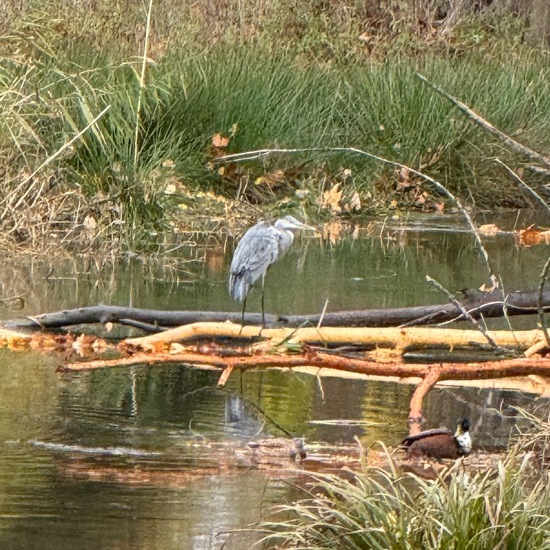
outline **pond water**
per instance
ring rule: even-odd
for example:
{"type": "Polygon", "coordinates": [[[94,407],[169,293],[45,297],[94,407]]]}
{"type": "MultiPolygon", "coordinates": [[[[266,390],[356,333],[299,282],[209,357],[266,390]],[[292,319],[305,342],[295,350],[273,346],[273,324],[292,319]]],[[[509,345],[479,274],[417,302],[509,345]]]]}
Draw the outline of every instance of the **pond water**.
{"type": "MultiPolygon", "coordinates": [[[[225,443],[237,447],[255,438],[291,434],[319,444],[352,443],[357,435],[365,447],[380,441],[395,446],[405,434],[409,400],[414,386],[405,383],[328,377],[320,379],[303,373],[253,371],[232,375],[225,390],[215,388],[220,373],[183,366],[124,368],[74,374],[55,373],[61,358],[0,349],[0,548],[19,549],[127,548],[150,549],[249,548],[258,535],[246,530],[275,504],[287,502],[296,493],[286,478],[257,469],[235,468],[233,452],[223,453],[225,443]],[[344,426],[331,422],[342,419],[357,421],[344,426]]],[[[481,286],[488,274],[468,231],[450,231],[447,224],[432,217],[431,225],[392,229],[389,224],[343,235],[332,244],[314,237],[298,239],[287,256],[270,271],[266,285],[266,311],[283,314],[318,313],[328,301],[328,311],[446,302],[446,298],[425,282],[427,274],[452,291],[481,286]]],[[[23,262],[0,270],[3,297],[25,296],[23,309],[2,309],[3,319],[99,303],[163,309],[239,310],[227,295],[226,280],[233,242],[222,238],[201,246],[181,250],[183,257],[160,256],[155,263],[132,256],[114,266],[81,260],[50,266],[23,262]]],[[[429,426],[454,425],[462,415],[472,420],[475,449],[503,449],[515,424],[514,406],[548,411],[548,400],[535,393],[505,389],[489,382],[485,387],[438,387],[428,395],[424,412],[429,426]]],[[[546,247],[519,247],[510,233],[484,239],[495,272],[508,290],[534,290],[549,252],[546,247]]],[[[535,327],[535,317],[511,319],[515,327],[535,327]]],[[[251,293],[249,310],[259,310],[259,292],[251,293]]]]}

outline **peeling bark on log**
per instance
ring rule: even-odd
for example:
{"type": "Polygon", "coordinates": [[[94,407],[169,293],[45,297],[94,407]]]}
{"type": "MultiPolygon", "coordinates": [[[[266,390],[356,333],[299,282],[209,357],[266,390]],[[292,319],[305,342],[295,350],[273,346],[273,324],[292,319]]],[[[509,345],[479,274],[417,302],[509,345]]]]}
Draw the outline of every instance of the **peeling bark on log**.
{"type": "Polygon", "coordinates": [[[225,369],[230,367],[234,369],[247,370],[257,368],[294,368],[307,366],[345,371],[358,374],[405,378],[415,377],[425,379],[435,367],[439,370],[439,380],[480,380],[533,375],[550,376],[550,359],[541,358],[521,358],[479,363],[405,364],[400,362],[390,363],[380,363],[373,361],[350,358],[313,351],[302,355],[267,355],[232,357],[224,357],[217,355],[190,353],[140,354],[121,359],[69,363],[59,369],[63,371],[80,371],[104,368],[125,367],[138,364],[147,364],[180,363],[216,369],[225,369]]]}
{"type": "Polygon", "coordinates": [[[431,389],[436,385],[440,378],[442,367],[440,366],[433,366],[416,388],[411,398],[410,405],[410,410],[408,419],[409,429],[409,436],[415,435],[421,432],[421,428],[423,420],[422,409],[422,405],[424,398],[431,389]]]}
{"type": "MultiPolygon", "coordinates": [[[[449,348],[480,346],[487,346],[487,341],[484,335],[478,331],[435,328],[338,328],[334,327],[291,329],[264,329],[227,323],[195,323],[197,324],[182,326],[162,333],[126,340],[128,344],[150,349],[176,342],[218,337],[249,338],[263,338],[271,341],[272,346],[284,342],[290,344],[299,343],[327,345],[384,346],[397,349],[401,351],[426,347],[445,346],[449,348]]],[[[544,338],[541,330],[513,331],[488,331],[488,333],[499,346],[507,346],[516,349],[525,349],[544,338]]]]}
{"type": "MultiPolygon", "coordinates": [[[[84,324],[112,322],[137,327],[150,332],[159,332],[169,327],[181,326],[199,322],[240,322],[242,312],[165,311],[102,305],[48,313],[21,319],[6,320],[2,323],[2,327],[14,329],[52,329],[84,324]]],[[[350,326],[359,327],[391,327],[406,325],[426,325],[464,319],[453,304],[434,305],[399,308],[376,309],[327,313],[322,318],[322,327],[350,326]]],[[[460,302],[465,309],[475,318],[484,318],[533,314],[538,314],[537,302],[538,292],[519,292],[503,295],[501,291],[486,293],[475,291],[468,291],[460,302]]],[[[307,315],[277,316],[266,313],[266,323],[268,327],[280,326],[293,327],[308,325],[317,326],[321,319],[321,314],[307,315]]],[[[249,313],[245,315],[245,325],[261,325],[261,314],[249,313]]],[[[545,311],[550,311],[550,290],[543,293],[542,306],[545,311]]]]}

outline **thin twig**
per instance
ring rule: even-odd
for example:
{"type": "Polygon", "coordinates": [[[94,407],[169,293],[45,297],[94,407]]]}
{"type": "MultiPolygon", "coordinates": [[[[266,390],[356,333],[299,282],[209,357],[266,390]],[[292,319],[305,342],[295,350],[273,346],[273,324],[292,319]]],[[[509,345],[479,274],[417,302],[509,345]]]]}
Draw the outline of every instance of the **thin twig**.
{"type": "MultiPolygon", "coordinates": [[[[503,298],[502,307],[503,313],[509,329],[512,334],[515,338],[515,333],[510,318],[508,308],[508,301],[509,295],[505,293],[504,284],[501,277],[499,277],[500,281],[500,290],[502,294],[503,298]]],[[[516,337],[516,342],[519,346],[519,340],[516,337]]]]}
{"type": "Polygon", "coordinates": [[[488,334],[486,330],[464,307],[456,298],[455,296],[446,289],[438,282],[434,279],[426,275],[426,280],[447,296],[449,300],[461,313],[467,319],[480,331],[494,349],[500,353],[507,354],[508,352],[501,347],[497,345],[493,338],[488,334]]]}
{"type": "Polygon", "coordinates": [[[509,173],[516,182],[524,189],[550,214],[550,207],[546,201],[520,178],[516,172],[499,159],[497,157],[496,162],[503,166],[509,173]]]}
{"type": "Polygon", "coordinates": [[[138,100],[136,110],[135,135],[134,136],[134,172],[137,170],[138,152],[139,131],[141,124],[141,108],[143,91],[145,87],[145,79],[148,57],[147,57],[149,41],[153,0],[149,0],[146,22],[146,29],[140,77],[139,85],[138,100]]]}
{"type": "Polygon", "coordinates": [[[328,298],[327,298],[324,305],[319,321],[317,325],[317,328],[320,328],[322,325],[323,320],[325,316],[329,301],[328,298]]]}
{"type": "Polygon", "coordinates": [[[547,169],[540,166],[534,165],[525,165],[525,168],[539,174],[541,174],[545,176],[550,176],[550,169],[547,169]]]}
{"type": "Polygon", "coordinates": [[[507,145],[518,152],[523,154],[534,160],[539,161],[550,168],[550,158],[547,157],[516,141],[508,135],[498,129],[485,119],[476,113],[469,107],[465,104],[452,96],[419,73],[415,73],[418,78],[451,102],[467,116],[477,124],[503,141],[507,145]]]}
{"type": "MultiPolygon", "coordinates": [[[[486,302],[478,306],[466,310],[468,314],[473,314],[477,312],[481,314],[485,308],[493,306],[502,306],[503,313],[506,309],[505,318],[508,313],[509,309],[512,310],[517,306],[511,305],[507,302],[508,296],[506,296],[506,300],[502,300],[490,302],[486,302]]],[[[462,313],[451,319],[439,323],[434,326],[443,327],[461,320],[465,317],[462,313]]],[[[433,313],[410,322],[398,326],[405,328],[411,326],[415,326],[414,323],[418,323],[427,318],[433,317],[433,313]]],[[[534,312],[538,312],[539,308],[535,306],[533,307],[522,306],[520,310],[527,312],[533,311],[534,312]]],[[[550,312],[550,305],[542,305],[542,312],[550,312]]]]}
{"type": "Polygon", "coordinates": [[[493,285],[497,287],[497,281],[490,265],[488,254],[482,243],[476,227],[472,219],[458,198],[454,195],[441,183],[427,175],[404,164],[381,157],[353,147],[315,147],[311,148],[281,149],[262,149],[227,155],[213,159],[213,162],[220,163],[229,161],[238,162],[260,159],[273,154],[285,154],[319,152],[346,152],[359,154],[380,162],[407,170],[430,183],[442,194],[446,196],[454,202],[465,218],[473,233],[479,250],[484,260],[489,273],[489,277],[493,285]]]}

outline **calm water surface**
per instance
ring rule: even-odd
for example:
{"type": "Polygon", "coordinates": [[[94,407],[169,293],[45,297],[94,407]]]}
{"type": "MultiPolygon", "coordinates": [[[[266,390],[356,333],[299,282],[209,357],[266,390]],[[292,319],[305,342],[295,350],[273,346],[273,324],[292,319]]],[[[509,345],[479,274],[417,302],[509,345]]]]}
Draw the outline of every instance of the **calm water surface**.
{"type": "MultiPolygon", "coordinates": [[[[290,500],[295,495],[287,480],[262,471],[235,467],[233,450],[254,438],[284,435],[280,428],[309,442],[350,443],[358,435],[366,446],[380,440],[389,445],[397,444],[406,431],[408,405],[413,386],[388,382],[323,378],[287,372],[250,372],[233,375],[224,391],[216,388],[218,373],[191,369],[179,365],[159,368],[137,367],[76,374],[56,374],[59,358],[0,349],[0,549],[136,548],[141,549],[249,548],[255,539],[251,532],[236,532],[264,517],[272,504],[290,500]],[[360,424],[342,427],[318,421],[359,420],[360,424]]],[[[266,309],[274,313],[313,313],[321,311],[328,299],[328,310],[384,307],[445,302],[445,298],[424,281],[427,274],[452,291],[479,287],[488,275],[469,234],[435,226],[432,231],[387,231],[355,239],[349,236],[332,245],[313,238],[298,240],[287,256],[268,273],[266,309]]],[[[169,309],[238,310],[227,296],[226,279],[233,242],[224,240],[217,245],[192,249],[185,258],[164,257],[153,263],[135,257],[120,262],[114,267],[72,261],[55,267],[25,264],[4,267],[0,274],[3,296],[26,295],[23,310],[2,309],[1,316],[7,318],[100,303],[169,309]]],[[[471,417],[477,448],[498,449],[505,446],[515,423],[513,406],[549,408],[547,400],[530,393],[488,387],[484,388],[442,387],[430,392],[424,410],[430,426],[453,425],[461,415],[471,417]]],[[[493,266],[508,290],[534,290],[548,253],[547,247],[519,248],[510,235],[503,235],[485,240],[493,266]]],[[[535,327],[535,318],[512,320],[517,327],[535,327]]],[[[252,292],[249,309],[259,309],[259,294],[252,292]]]]}

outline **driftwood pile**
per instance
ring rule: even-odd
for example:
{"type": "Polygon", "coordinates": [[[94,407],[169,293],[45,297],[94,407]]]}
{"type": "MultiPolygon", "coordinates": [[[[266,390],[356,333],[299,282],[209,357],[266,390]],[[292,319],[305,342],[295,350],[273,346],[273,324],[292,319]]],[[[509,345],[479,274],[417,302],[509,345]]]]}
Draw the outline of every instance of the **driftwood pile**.
{"type": "Polygon", "coordinates": [[[406,308],[333,313],[322,316],[267,316],[268,329],[252,325],[261,321],[261,314],[247,314],[244,327],[233,322],[241,313],[160,311],[100,306],[63,311],[4,322],[0,336],[6,346],[18,349],[31,347],[40,351],[61,351],[61,371],[76,371],[143,364],[181,363],[221,371],[219,384],[224,385],[233,371],[263,368],[295,368],[312,367],[318,371],[328,369],[363,375],[416,379],[418,384],[411,400],[409,418],[411,434],[421,429],[423,396],[438,382],[537,376],[539,380],[550,375],[550,361],[540,354],[548,347],[544,330],[511,331],[489,331],[475,320],[487,317],[539,314],[550,309],[550,293],[516,293],[503,297],[499,290],[491,293],[469,292],[460,303],[406,308]],[[151,334],[134,338],[124,338],[113,344],[88,333],[77,337],[67,330],[82,333],[85,325],[100,323],[109,328],[113,323],[140,329],[151,334]],[[418,350],[429,351],[434,359],[420,363],[407,360],[411,353],[418,350]],[[449,328],[441,324],[466,320],[476,324],[474,329],[449,328]],[[467,362],[453,354],[460,350],[469,350],[477,360],[467,362]],[[414,326],[436,322],[438,327],[414,326]],[[107,350],[111,358],[116,351],[116,358],[102,359],[107,350]],[[442,349],[446,354],[445,360],[440,357],[442,349]]]}

